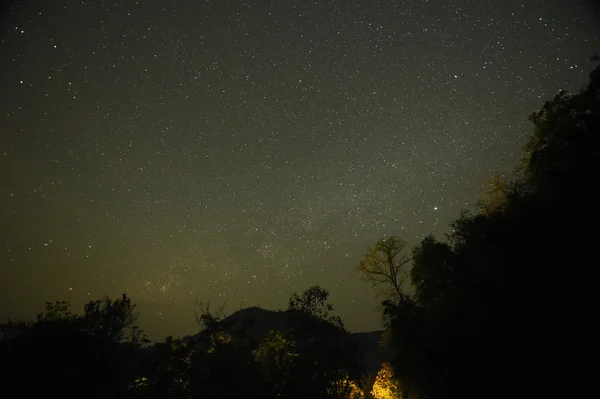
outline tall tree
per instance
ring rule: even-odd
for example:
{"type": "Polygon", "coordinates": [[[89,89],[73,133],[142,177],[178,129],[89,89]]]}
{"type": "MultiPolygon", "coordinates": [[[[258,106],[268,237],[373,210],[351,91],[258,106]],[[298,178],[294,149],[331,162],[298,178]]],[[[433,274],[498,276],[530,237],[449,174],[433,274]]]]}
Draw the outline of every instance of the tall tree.
{"type": "Polygon", "coordinates": [[[328,291],[317,285],[305,290],[302,294],[294,293],[289,300],[287,324],[289,328],[290,338],[294,340],[297,356],[293,363],[292,375],[285,389],[285,396],[289,398],[326,398],[335,397],[339,392],[331,387],[348,377],[355,378],[361,373],[355,348],[349,341],[349,334],[345,329],[340,318],[332,315],[333,307],[328,301],[329,295],[328,291]]]}
{"type": "Polygon", "coordinates": [[[330,315],[334,307],[328,302],[329,293],[326,289],[321,288],[318,284],[307,289],[301,294],[293,293],[289,300],[288,311],[300,313],[311,317],[317,320],[321,320],[331,324],[341,329],[344,328],[341,319],[337,316],[330,315]]]}
{"type": "Polygon", "coordinates": [[[380,239],[374,247],[369,249],[357,266],[357,270],[365,281],[371,282],[381,296],[387,299],[399,301],[407,299],[407,295],[404,291],[404,284],[408,274],[406,270],[412,259],[409,253],[406,253],[407,249],[407,242],[396,236],[390,236],[392,237],[380,239]]]}
{"type": "MultiPolygon", "coordinates": [[[[590,74],[591,82],[576,94],[559,93],[529,118],[534,126],[516,179],[496,183],[498,195],[484,212],[473,215],[464,212],[453,224],[448,244],[438,242],[432,237],[426,238],[414,251],[412,281],[416,289],[415,302],[387,302],[384,308],[390,330],[389,339],[393,351],[392,364],[401,385],[424,397],[455,398],[475,395],[486,396],[531,384],[541,390],[550,380],[573,385],[594,380],[593,371],[578,358],[585,352],[591,359],[600,356],[598,323],[593,316],[600,302],[592,259],[596,258],[600,217],[582,207],[582,201],[595,197],[598,166],[600,162],[600,65],[590,74]]],[[[531,397],[545,396],[540,390],[531,397]]]]}
{"type": "Polygon", "coordinates": [[[454,255],[449,244],[438,242],[433,235],[429,235],[422,240],[420,244],[413,249],[413,266],[411,270],[411,280],[415,288],[415,299],[422,305],[426,305],[443,298],[448,289],[452,286],[452,280],[454,277],[454,267],[453,269],[454,255]]]}

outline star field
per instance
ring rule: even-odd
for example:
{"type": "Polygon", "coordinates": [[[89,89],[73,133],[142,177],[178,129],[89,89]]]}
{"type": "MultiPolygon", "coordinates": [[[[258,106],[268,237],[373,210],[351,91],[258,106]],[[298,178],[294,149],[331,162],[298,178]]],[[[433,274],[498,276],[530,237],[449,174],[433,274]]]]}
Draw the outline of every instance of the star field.
{"type": "Polygon", "coordinates": [[[354,272],[361,255],[383,235],[398,235],[413,244],[428,233],[442,234],[461,209],[472,209],[492,173],[510,170],[530,129],[526,117],[560,89],[579,89],[592,67],[589,57],[599,51],[600,13],[591,1],[469,1],[465,0],[377,1],[150,1],[65,1],[59,3],[46,1],[11,2],[0,25],[0,225],[0,318],[33,316],[47,300],[69,299],[78,308],[85,301],[126,292],[140,305],[142,326],[153,339],[194,332],[194,300],[201,299],[225,304],[230,311],[245,306],[284,308],[291,293],[318,283],[330,290],[335,308],[353,332],[380,328],[373,291],[354,272]]]}

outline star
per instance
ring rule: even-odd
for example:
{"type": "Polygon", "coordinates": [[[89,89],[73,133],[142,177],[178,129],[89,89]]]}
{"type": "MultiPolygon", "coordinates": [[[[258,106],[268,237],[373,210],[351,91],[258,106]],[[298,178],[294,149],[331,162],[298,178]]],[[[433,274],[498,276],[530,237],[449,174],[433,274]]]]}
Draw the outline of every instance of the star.
{"type": "Polygon", "coordinates": [[[0,319],[28,315],[30,303],[60,300],[61,291],[75,304],[127,292],[145,316],[141,326],[151,338],[187,335],[198,327],[189,320],[196,299],[285,309],[290,295],[317,283],[330,290],[335,309],[353,332],[381,329],[380,315],[372,310],[379,302],[356,277],[355,267],[365,250],[382,238],[398,234],[412,246],[430,234],[443,235],[462,210],[475,210],[482,182],[513,167],[530,127],[522,121],[560,88],[576,91],[587,79],[589,60],[600,41],[593,5],[566,7],[559,0],[498,0],[485,9],[465,0],[411,3],[410,11],[396,2],[314,2],[274,1],[259,10],[233,0],[225,8],[209,2],[179,0],[162,13],[150,1],[82,1],[71,13],[33,1],[8,11],[3,21],[7,27],[0,40],[0,68],[5,78],[0,99],[1,192],[0,287],[0,319]]]}

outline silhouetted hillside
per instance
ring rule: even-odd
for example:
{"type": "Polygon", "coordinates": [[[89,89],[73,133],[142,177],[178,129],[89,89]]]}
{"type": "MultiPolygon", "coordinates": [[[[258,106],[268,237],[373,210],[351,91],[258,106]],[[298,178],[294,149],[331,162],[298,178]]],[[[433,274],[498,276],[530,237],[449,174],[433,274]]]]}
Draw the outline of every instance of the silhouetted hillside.
{"type": "Polygon", "coordinates": [[[244,331],[246,334],[254,339],[261,340],[266,334],[272,330],[278,330],[282,331],[286,330],[286,316],[287,312],[283,311],[276,311],[268,310],[257,307],[251,307],[239,310],[225,318],[220,322],[226,326],[227,331],[234,332],[244,331]]]}
{"type": "MultiPolygon", "coordinates": [[[[223,331],[242,336],[246,342],[252,342],[257,343],[262,341],[271,330],[287,331],[290,329],[289,318],[291,314],[289,311],[276,311],[268,310],[257,307],[249,307],[237,311],[221,320],[219,323],[223,331]]],[[[385,352],[379,345],[382,337],[383,331],[373,331],[371,332],[349,333],[350,342],[356,345],[358,353],[362,360],[361,362],[368,374],[376,374],[382,362],[386,360],[385,352]]],[[[201,348],[207,343],[199,339],[199,334],[195,334],[197,335],[185,337],[183,342],[196,342],[195,346],[201,348]]]]}

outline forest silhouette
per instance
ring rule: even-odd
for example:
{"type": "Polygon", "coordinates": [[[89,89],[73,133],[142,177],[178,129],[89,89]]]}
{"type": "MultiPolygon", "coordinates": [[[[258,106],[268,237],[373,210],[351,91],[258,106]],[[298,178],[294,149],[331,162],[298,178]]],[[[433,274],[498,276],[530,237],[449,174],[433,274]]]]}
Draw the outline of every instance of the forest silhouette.
{"type": "Polygon", "coordinates": [[[515,396],[526,391],[536,398],[559,385],[571,388],[595,382],[598,345],[596,259],[600,220],[595,211],[596,181],[600,156],[600,65],[590,73],[590,82],[575,95],[561,91],[529,117],[534,129],[523,149],[522,158],[510,174],[494,177],[491,190],[480,200],[477,213],[463,212],[451,225],[451,232],[445,237],[428,236],[412,249],[400,237],[392,236],[378,240],[357,265],[358,273],[374,286],[381,299],[385,332],[380,346],[386,358],[376,373],[365,371],[364,357],[328,301],[328,291],[316,285],[291,296],[287,310],[279,313],[280,327],[257,334],[250,324],[235,325],[205,304],[198,316],[199,333],[185,339],[168,338],[151,346],[137,324],[138,312],[127,294],[114,300],[107,297],[84,305],[83,314],[73,314],[67,302],[49,303],[33,322],[11,321],[5,326],[0,348],[0,357],[5,365],[3,390],[27,397],[154,398],[424,398],[439,399],[469,397],[515,396]]]}

